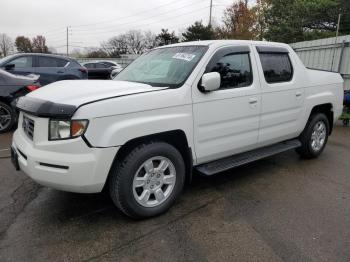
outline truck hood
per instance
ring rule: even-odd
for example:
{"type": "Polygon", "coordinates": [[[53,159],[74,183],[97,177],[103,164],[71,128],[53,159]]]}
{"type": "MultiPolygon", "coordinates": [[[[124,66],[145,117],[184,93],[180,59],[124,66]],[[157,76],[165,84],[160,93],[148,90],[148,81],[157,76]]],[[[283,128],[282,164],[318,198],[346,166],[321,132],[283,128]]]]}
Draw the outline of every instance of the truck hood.
{"type": "Polygon", "coordinates": [[[167,89],[167,87],[153,87],[146,84],[123,81],[99,80],[67,80],[53,83],[43,87],[25,96],[18,99],[16,105],[19,110],[41,117],[62,118],[71,117],[78,108],[83,105],[100,101],[113,98],[144,93],[149,92],[153,92],[167,89]]]}
{"type": "Polygon", "coordinates": [[[122,81],[100,80],[66,80],[53,83],[43,87],[40,89],[27,95],[29,97],[48,101],[76,106],[77,107],[83,104],[110,98],[152,91],[161,90],[165,87],[153,87],[149,85],[140,83],[122,81]]]}

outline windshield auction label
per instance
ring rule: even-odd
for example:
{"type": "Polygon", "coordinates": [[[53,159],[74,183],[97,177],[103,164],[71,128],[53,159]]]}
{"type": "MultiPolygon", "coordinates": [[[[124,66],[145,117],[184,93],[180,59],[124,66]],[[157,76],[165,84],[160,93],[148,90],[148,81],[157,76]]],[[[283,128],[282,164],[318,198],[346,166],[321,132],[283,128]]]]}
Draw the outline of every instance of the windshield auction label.
{"type": "Polygon", "coordinates": [[[189,61],[193,60],[196,55],[192,54],[184,53],[177,53],[171,58],[185,60],[185,61],[189,61]]]}

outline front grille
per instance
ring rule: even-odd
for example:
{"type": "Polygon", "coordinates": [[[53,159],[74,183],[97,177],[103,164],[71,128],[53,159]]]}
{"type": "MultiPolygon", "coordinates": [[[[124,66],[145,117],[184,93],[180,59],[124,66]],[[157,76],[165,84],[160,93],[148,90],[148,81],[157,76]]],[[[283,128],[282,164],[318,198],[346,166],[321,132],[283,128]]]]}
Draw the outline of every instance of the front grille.
{"type": "Polygon", "coordinates": [[[26,135],[32,140],[33,140],[34,132],[35,123],[34,120],[31,119],[25,116],[23,116],[22,127],[26,135]]]}

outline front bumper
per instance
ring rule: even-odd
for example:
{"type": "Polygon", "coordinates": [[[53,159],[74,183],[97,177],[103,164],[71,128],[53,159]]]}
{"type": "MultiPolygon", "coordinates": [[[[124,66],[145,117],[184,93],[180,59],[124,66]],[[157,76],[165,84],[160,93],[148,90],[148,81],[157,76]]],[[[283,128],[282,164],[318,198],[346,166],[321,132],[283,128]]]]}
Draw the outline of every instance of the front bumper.
{"type": "Polygon", "coordinates": [[[94,193],[101,192],[107,179],[108,174],[119,147],[101,148],[89,148],[84,141],[80,138],[62,141],[50,141],[40,144],[36,144],[27,137],[22,128],[18,128],[14,134],[13,139],[12,147],[15,151],[18,157],[18,162],[20,169],[35,181],[43,185],[60,190],[81,193],[94,193]]]}

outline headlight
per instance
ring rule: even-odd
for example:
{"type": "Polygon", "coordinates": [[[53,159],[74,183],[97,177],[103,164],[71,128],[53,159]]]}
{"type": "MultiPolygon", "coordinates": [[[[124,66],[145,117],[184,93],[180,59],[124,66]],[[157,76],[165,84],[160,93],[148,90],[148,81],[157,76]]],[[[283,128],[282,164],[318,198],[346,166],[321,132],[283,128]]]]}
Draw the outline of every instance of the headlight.
{"type": "Polygon", "coordinates": [[[88,125],[88,120],[57,120],[51,119],[49,122],[49,140],[59,140],[75,138],[80,136],[84,134],[88,125]]]}

